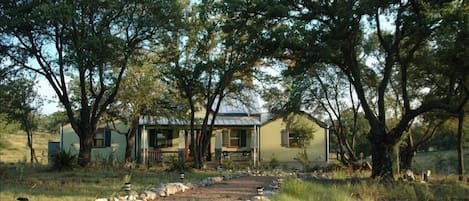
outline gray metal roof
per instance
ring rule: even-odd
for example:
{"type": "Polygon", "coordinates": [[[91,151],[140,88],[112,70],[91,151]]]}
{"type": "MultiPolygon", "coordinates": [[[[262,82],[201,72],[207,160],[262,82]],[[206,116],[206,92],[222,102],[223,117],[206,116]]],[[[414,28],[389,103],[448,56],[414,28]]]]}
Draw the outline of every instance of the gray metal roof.
{"type": "MultiPolygon", "coordinates": [[[[259,125],[262,123],[260,122],[259,117],[253,116],[217,116],[214,125],[217,126],[250,126],[259,125]]],[[[139,125],[165,125],[184,126],[188,126],[191,122],[188,120],[170,119],[166,118],[146,117],[139,119],[139,125]]],[[[203,122],[200,120],[196,120],[196,125],[199,125],[203,122]]]]}

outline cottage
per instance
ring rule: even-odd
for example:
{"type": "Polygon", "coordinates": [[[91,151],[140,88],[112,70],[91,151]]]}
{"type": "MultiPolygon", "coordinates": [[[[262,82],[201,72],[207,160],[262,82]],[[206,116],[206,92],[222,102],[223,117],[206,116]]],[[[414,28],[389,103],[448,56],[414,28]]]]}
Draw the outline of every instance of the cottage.
{"type": "MultiPolygon", "coordinates": [[[[308,160],[313,164],[320,164],[328,162],[329,137],[327,125],[304,112],[289,115],[301,123],[306,130],[312,134],[309,139],[291,124],[289,119],[283,116],[273,116],[265,112],[257,112],[235,109],[231,107],[223,106],[216,117],[212,137],[208,146],[209,153],[206,161],[222,161],[226,160],[251,162],[255,166],[275,160],[282,164],[296,167],[300,164],[295,160],[299,153],[307,153],[308,160]]],[[[135,146],[132,154],[136,161],[142,163],[155,163],[163,161],[166,157],[171,156],[182,157],[190,161],[192,157],[190,150],[191,137],[189,133],[189,122],[185,120],[170,119],[145,116],[140,119],[138,132],[135,138],[135,146]]],[[[92,160],[113,160],[119,162],[124,160],[126,142],[123,133],[126,129],[121,125],[119,129],[109,129],[102,125],[98,129],[93,142],[92,160]]],[[[79,138],[68,125],[61,134],[61,148],[78,152],[79,146],[79,138]]],[[[196,138],[200,133],[200,125],[196,124],[196,138]]]]}

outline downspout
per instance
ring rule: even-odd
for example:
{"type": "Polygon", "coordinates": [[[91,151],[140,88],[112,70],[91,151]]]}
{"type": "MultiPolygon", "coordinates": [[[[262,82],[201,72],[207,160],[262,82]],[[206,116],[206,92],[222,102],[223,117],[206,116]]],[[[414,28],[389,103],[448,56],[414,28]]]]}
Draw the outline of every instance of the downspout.
{"type": "Polygon", "coordinates": [[[134,145],[134,151],[133,156],[134,162],[137,161],[138,146],[139,148],[140,146],[138,142],[140,140],[138,140],[140,137],[140,123],[137,127],[136,131],[135,129],[136,134],[135,132],[134,145]]]}
{"type": "Polygon", "coordinates": [[[63,126],[64,128],[63,122],[61,123],[60,134],[60,145],[59,143],[60,150],[63,150],[63,142],[64,138],[63,133],[64,135],[63,130],[63,126]]]}
{"type": "Polygon", "coordinates": [[[326,156],[325,162],[328,163],[329,163],[329,137],[330,137],[329,134],[329,125],[326,125],[325,132],[326,137],[325,140],[326,145],[325,150],[326,148],[325,152],[326,152],[325,156],[326,156]]]}
{"type": "Polygon", "coordinates": [[[146,133],[147,135],[145,124],[143,124],[142,137],[143,144],[142,149],[143,149],[143,153],[142,156],[143,154],[142,163],[145,164],[146,164],[147,160],[147,138],[146,133]]]}
{"type": "Polygon", "coordinates": [[[258,125],[257,130],[257,153],[258,151],[257,156],[257,160],[258,166],[260,166],[261,152],[261,146],[260,148],[261,144],[260,132],[260,128],[258,125]]]}

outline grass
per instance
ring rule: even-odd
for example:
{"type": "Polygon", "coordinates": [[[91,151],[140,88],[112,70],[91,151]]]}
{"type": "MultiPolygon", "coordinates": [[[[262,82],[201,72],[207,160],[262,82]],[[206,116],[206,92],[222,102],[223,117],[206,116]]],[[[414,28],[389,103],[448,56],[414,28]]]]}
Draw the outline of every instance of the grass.
{"type": "MultiPolygon", "coordinates": [[[[457,173],[457,165],[458,161],[457,156],[457,150],[448,150],[446,151],[424,152],[418,152],[415,157],[413,166],[415,170],[430,170],[434,173],[442,175],[448,175],[457,173]]],[[[469,149],[466,147],[464,154],[465,161],[464,162],[465,172],[467,176],[469,173],[469,149]]]]}
{"type": "MultiPolygon", "coordinates": [[[[19,132],[14,134],[10,134],[0,133],[0,139],[2,142],[2,146],[0,146],[0,163],[10,163],[25,162],[30,160],[30,153],[29,149],[27,145],[27,136],[24,132],[19,132]]],[[[60,136],[46,133],[35,133],[33,136],[33,147],[40,163],[46,165],[48,161],[47,157],[48,143],[50,141],[58,141],[60,136]]]]}
{"type": "Polygon", "coordinates": [[[337,179],[325,180],[303,181],[295,179],[287,179],[282,186],[280,193],[271,200],[276,201],[321,201],[325,200],[332,201],[374,201],[378,200],[382,201],[391,200],[442,200],[469,200],[468,196],[469,186],[466,184],[455,182],[451,184],[439,183],[424,184],[423,183],[398,182],[391,184],[383,184],[368,178],[355,178],[353,179],[337,179]]]}
{"type": "MultiPolygon", "coordinates": [[[[123,168],[102,166],[84,169],[77,169],[72,171],[56,172],[50,171],[47,165],[47,146],[49,141],[56,141],[59,136],[47,134],[38,134],[34,136],[34,147],[41,163],[33,165],[29,164],[29,150],[26,144],[26,134],[0,134],[1,143],[0,150],[0,200],[14,200],[18,197],[23,196],[36,201],[59,201],[93,200],[97,198],[124,195],[122,188],[125,176],[131,174],[132,189],[139,192],[160,183],[179,181],[179,172],[165,172],[158,168],[128,170],[123,168]]],[[[377,182],[369,178],[369,173],[351,175],[343,170],[330,173],[333,179],[329,180],[300,181],[293,179],[287,179],[282,185],[281,192],[271,200],[278,201],[304,201],[319,201],[324,200],[351,201],[422,200],[468,200],[469,184],[458,181],[453,169],[457,163],[455,159],[456,151],[447,151],[443,152],[432,152],[418,153],[415,159],[414,168],[418,170],[428,169],[443,176],[432,176],[430,184],[399,182],[386,185],[377,182]]],[[[185,172],[185,181],[198,181],[217,174],[212,172],[185,172]]],[[[466,149],[466,168],[469,168],[469,153],[466,149]]],[[[469,171],[466,169],[466,175],[469,171]]]]}
{"type": "MultiPolygon", "coordinates": [[[[139,192],[161,183],[175,182],[179,182],[179,172],[166,172],[159,169],[134,169],[131,171],[121,168],[107,168],[109,169],[95,168],[79,169],[71,171],[59,172],[55,172],[49,171],[45,166],[34,166],[19,163],[14,166],[10,164],[0,164],[1,175],[0,200],[16,200],[17,197],[24,196],[36,201],[46,200],[50,201],[87,200],[93,200],[97,198],[103,198],[125,194],[122,188],[124,183],[124,176],[131,174],[132,190],[139,192]]],[[[213,172],[193,171],[195,172],[186,172],[184,182],[192,182],[199,181],[209,176],[217,174],[213,172]]]]}

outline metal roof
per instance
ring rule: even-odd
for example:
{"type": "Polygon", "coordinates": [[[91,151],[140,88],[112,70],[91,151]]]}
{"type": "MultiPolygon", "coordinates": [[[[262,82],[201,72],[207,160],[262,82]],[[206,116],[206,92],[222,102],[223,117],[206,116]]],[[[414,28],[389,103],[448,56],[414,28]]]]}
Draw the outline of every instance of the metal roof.
{"type": "MultiPolygon", "coordinates": [[[[248,126],[259,125],[262,123],[261,122],[257,116],[217,116],[214,123],[215,126],[248,126]]],[[[139,120],[139,125],[167,125],[184,126],[188,126],[191,122],[188,120],[173,119],[163,118],[148,117],[144,117],[139,120]]],[[[200,125],[202,121],[198,119],[195,124],[200,125]]]]}

